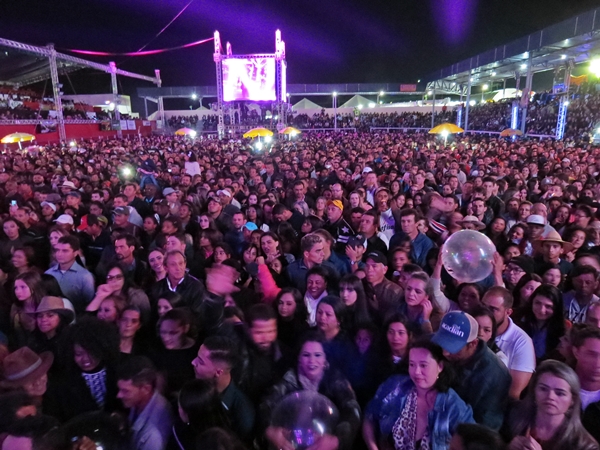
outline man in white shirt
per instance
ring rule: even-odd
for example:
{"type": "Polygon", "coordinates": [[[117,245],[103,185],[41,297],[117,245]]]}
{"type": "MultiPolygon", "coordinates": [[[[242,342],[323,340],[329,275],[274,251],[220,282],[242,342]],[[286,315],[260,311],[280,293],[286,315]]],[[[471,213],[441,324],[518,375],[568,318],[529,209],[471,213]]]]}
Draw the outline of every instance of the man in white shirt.
{"type": "Polygon", "coordinates": [[[492,310],[497,324],[496,344],[508,356],[508,368],[512,378],[509,396],[517,401],[520,397],[521,393],[527,386],[536,367],[536,360],[534,347],[531,338],[508,317],[512,314],[513,297],[510,291],[503,287],[495,286],[487,291],[481,301],[492,310]]]}
{"type": "Polygon", "coordinates": [[[582,403],[582,410],[584,410],[591,404],[600,401],[600,329],[592,326],[587,326],[573,333],[572,346],[573,354],[577,361],[575,369],[581,383],[580,395],[582,403]]]}

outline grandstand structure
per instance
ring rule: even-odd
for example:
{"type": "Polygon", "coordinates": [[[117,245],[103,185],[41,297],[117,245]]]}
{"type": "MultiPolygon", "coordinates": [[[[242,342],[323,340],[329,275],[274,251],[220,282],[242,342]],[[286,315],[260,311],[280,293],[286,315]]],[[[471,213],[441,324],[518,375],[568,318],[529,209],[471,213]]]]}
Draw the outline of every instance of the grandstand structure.
{"type": "MultiPolygon", "coordinates": [[[[111,62],[107,65],[86,60],[56,51],[52,43],[44,47],[36,46],[0,38],[0,84],[12,86],[17,88],[27,86],[51,78],[52,84],[54,106],[56,110],[56,123],[60,141],[64,142],[67,138],[61,99],[62,93],[62,85],[59,81],[59,75],[65,74],[85,68],[91,68],[109,74],[111,78],[111,85],[114,104],[118,106],[119,98],[117,76],[129,77],[149,82],[160,88],[161,84],[160,71],[156,70],[153,77],[118,69],[115,63],[111,62]]],[[[115,119],[119,121],[119,110],[115,106],[115,119]]],[[[157,103],[159,111],[163,111],[162,101],[157,103]]],[[[121,136],[121,129],[119,128],[117,134],[121,136]]],[[[87,121],[77,121],[81,123],[87,121]]]]}
{"type": "MultiPolygon", "coordinates": [[[[436,93],[458,95],[462,98],[466,98],[463,129],[468,130],[469,124],[468,119],[473,87],[478,86],[482,89],[484,85],[500,81],[505,83],[507,79],[515,79],[517,92],[524,76],[524,85],[522,98],[513,102],[511,121],[511,128],[519,128],[525,134],[528,100],[534,74],[547,71],[554,71],[553,92],[561,96],[559,104],[556,131],[556,139],[563,139],[569,104],[569,92],[571,72],[577,64],[585,63],[600,53],[600,8],[576,16],[526,36],[436,71],[428,76],[427,90],[435,96],[436,93]]],[[[460,123],[462,114],[457,116],[460,123]]]]}

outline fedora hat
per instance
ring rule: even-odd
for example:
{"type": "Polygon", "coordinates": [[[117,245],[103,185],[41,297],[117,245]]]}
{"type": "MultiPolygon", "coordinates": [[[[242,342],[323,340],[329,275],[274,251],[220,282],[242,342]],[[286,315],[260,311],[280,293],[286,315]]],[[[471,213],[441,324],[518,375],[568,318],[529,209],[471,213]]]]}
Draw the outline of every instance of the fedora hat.
{"type": "Polygon", "coordinates": [[[538,239],[533,242],[533,247],[536,252],[540,251],[543,245],[543,243],[548,242],[559,243],[562,247],[564,252],[567,253],[573,250],[574,246],[569,242],[563,241],[559,233],[553,230],[548,233],[546,237],[538,239]]]}
{"type": "Polygon", "coordinates": [[[465,216],[463,220],[459,221],[456,223],[462,226],[463,226],[467,224],[470,224],[475,226],[477,230],[482,230],[486,228],[486,225],[477,218],[478,217],[472,216],[465,216]]]}
{"type": "Polygon", "coordinates": [[[23,347],[5,357],[3,364],[3,377],[0,381],[0,386],[4,388],[14,388],[22,386],[34,381],[48,372],[54,360],[54,355],[50,352],[44,352],[39,355],[27,347],[23,347]]]}
{"type": "Polygon", "coordinates": [[[42,299],[35,312],[29,314],[39,314],[39,313],[51,311],[59,314],[66,318],[68,323],[72,322],[75,317],[74,311],[68,308],[65,304],[64,300],[59,297],[50,296],[46,296],[42,298],[42,299]]]}

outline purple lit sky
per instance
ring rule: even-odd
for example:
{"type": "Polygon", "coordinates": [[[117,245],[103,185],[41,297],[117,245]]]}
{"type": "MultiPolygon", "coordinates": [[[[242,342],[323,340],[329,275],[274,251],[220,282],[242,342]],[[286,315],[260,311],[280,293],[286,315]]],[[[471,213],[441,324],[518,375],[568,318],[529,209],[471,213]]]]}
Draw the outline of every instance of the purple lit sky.
{"type": "MultiPolygon", "coordinates": [[[[412,83],[434,70],[600,5],[600,0],[313,0],[292,1],[271,0],[195,0],[185,13],[147,48],[151,49],[179,45],[211,36],[214,29],[218,29],[223,39],[232,43],[234,53],[272,52],[274,48],[274,30],[280,27],[287,47],[289,83],[374,82],[412,83]]],[[[92,0],[22,1],[0,1],[0,37],[41,45],[52,42],[59,48],[82,48],[91,50],[123,52],[135,51],[150,40],[190,0],[92,0]]],[[[145,58],[115,58],[123,69],[152,74],[154,68],[161,68],[165,85],[201,85],[215,83],[211,43],[194,48],[145,58]]],[[[99,75],[87,74],[87,82],[103,86],[109,82],[99,75]]],[[[76,85],[82,77],[72,76],[76,85]]]]}

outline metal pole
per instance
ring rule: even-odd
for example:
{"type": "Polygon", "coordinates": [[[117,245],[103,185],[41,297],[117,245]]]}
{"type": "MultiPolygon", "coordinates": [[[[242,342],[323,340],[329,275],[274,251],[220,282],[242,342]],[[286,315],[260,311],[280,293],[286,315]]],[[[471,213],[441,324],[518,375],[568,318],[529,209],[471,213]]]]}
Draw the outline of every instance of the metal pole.
{"type": "Polygon", "coordinates": [[[148,117],[148,110],[147,99],[148,98],[144,97],[145,116],[146,120],[148,117]]]}
{"type": "MultiPolygon", "coordinates": [[[[163,97],[159,95],[157,99],[158,117],[160,118],[163,130],[164,129],[166,129],[165,116],[164,108],[163,97]]],[[[160,75],[160,70],[156,68],[155,73],[156,83],[158,88],[161,88],[162,84],[162,81],[160,75]]]]}
{"type": "Polygon", "coordinates": [[[337,130],[337,95],[335,92],[333,95],[333,99],[334,117],[334,129],[337,130]]]}
{"type": "MultiPolygon", "coordinates": [[[[113,102],[115,106],[114,113],[115,111],[115,120],[120,121],[119,103],[120,103],[118,94],[117,73],[116,63],[111,61],[109,64],[111,71],[111,83],[113,98],[113,102]]],[[[122,131],[120,125],[117,131],[117,137],[122,137],[122,131]]]]}
{"type": "Polygon", "coordinates": [[[522,106],[521,133],[525,134],[526,122],[528,105],[529,97],[531,92],[533,72],[532,71],[532,57],[530,53],[528,64],[526,78],[526,83],[521,102],[522,106]]]}
{"type": "Polygon", "coordinates": [[[59,139],[62,143],[66,142],[66,132],[63,113],[61,97],[58,74],[57,59],[57,53],[52,43],[47,46],[50,51],[49,62],[53,91],[54,102],[57,114],[56,116],[59,135],[59,139]]]}
{"type": "Polygon", "coordinates": [[[506,88],[506,77],[503,81],[503,90],[502,97],[504,100],[506,88]]]}
{"type": "Polygon", "coordinates": [[[469,121],[470,100],[472,83],[471,77],[471,73],[469,73],[469,78],[467,88],[467,95],[465,111],[465,124],[464,129],[466,133],[468,131],[469,121]]]}
{"type": "Polygon", "coordinates": [[[436,91],[434,87],[432,90],[432,113],[431,124],[431,128],[434,128],[435,124],[434,122],[435,120],[435,107],[436,91]]]}

